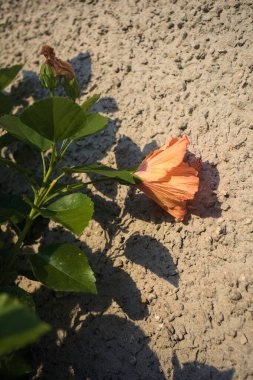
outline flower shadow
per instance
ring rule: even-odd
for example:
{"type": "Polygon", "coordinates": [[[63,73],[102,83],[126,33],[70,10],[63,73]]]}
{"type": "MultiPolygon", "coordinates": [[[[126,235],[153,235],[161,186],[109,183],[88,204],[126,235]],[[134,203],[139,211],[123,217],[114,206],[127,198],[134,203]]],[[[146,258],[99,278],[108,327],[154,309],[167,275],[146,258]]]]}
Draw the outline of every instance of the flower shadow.
{"type": "Polygon", "coordinates": [[[199,190],[195,196],[194,200],[188,202],[189,218],[192,214],[198,216],[201,218],[206,218],[210,217],[215,218],[219,218],[221,215],[221,204],[219,201],[216,193],[219,185],[220,179],[219,171],[215,165],[206,161],[207,162],[202,162],[199,177],[200,182],[199,186],[199,190]]]}

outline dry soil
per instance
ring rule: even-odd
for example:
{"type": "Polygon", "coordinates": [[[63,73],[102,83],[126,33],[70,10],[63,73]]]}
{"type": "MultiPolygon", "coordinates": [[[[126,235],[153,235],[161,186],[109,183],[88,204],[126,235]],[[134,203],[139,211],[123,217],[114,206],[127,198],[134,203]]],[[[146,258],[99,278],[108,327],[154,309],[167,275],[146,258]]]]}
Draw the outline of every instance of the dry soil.
{"type": "MultiPolygon", "coordinates": [[[[96,207],[94,219],[81,237],[81,241],[52,223],[42,237],[38,234],[42,221],[33,230],[28,244],[74,241],[86,252],[97,279],[99,296],[80,294],[57,295],[31,282],[21,282],[29,291],[34,292],[40,316],[54,326],[54,330],[34,346],[31,352],[36,369],[30,379],[61,380],[69,379],[180,380],[245,380],[253,379],[253,304],[252,252],[250,248],[252,228],[252,137],[253,5],[253,1],[217,0],[97,0],[75,1],[1,0],[1,66],[24,62],[24,70],[10,90],[17,102],[22,98],[21,107],[46,95],[39,82],[37,76],[42,59],[39,55],[40,47],[46,43],[54,47],[58,56],[73,63],[82,88],[81,101],[95,93],[101,93],[101,99],[93,109],[108,115],[111,121],[108,129],[71,147],[66,164],[73,165],[97,161],[120,168],[138,164],[146,154],[165,143],[169,137],[187,135],[192,143],[188,149],[202,159],[200,191],[184,223],[177,223],[144,195],[121,185],[99,186],[92,188],[96,207]]],[[[1,168],[1,192],[26,191],[25,185],[14,175],[1,168]]],[[[16,160],[36,168],[40,162],[29,149],[18,145],[12,153],[16,160]]]]}

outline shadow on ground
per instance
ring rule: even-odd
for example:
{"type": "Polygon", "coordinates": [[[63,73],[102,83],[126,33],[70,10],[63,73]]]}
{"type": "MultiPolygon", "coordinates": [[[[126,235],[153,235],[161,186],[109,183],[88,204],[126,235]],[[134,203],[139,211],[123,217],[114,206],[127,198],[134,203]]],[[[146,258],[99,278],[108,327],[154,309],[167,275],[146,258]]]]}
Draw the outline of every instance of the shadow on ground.
{"type": "Polygon", "coordinates": [[[164,279],[172,284],[173,286],[178,287],[179,277],[177,269],[169,252],[165,246],[164,246],[156,239],[146,235],[142,236],[138,234],[133,235],[127,240],[125,249],[124,254],[127,258],[136,264],[140,265],[154,273],[159,277],[164,279]]]}
{"type": "MultiPolygon", "coordinates": [[[[142,304],[140,298],[141,293],[128,273],[121,268],[115,267],[112,259],[106,256],[100,251],[92,252],[86,244],[77,242],[88,257],[97,280],[98,295],[83,294],[57,293],[42,287],[34,293],[39,316],[53,326],[53,330],[47,335],[33,348],[32,353],[37,373],[32,379],[72,379],[81,380],[87,378],[92,380],[109,379],[135,380],[144,379],[164,380],[170,378],[174,380],[232,380],[232,370],[222,372],[214,367],[197,362],[187,363],[181,366],[175,355],[167,361],[172,360],[173,368],[169,373],[164,372],[157,356],[149,346],[149,338],[133,321],[146,318],[148,314],[148,307],[142,304]],[[108,313],[108,309],[114,300],[119,306],[113,305],[113,315],[108,313]]],[[[148,236],[141,236],[137,234],[130,237],[125,243],[125,254],[128,259],[145,267],[177,286],[178,276],[171,276],[170,272],[175,270],[175,266],[167,251],[159,242],[148,236]],[[158,260],[153,260],[159,254],[158,260]]],[[[55,241],[55,236],[66,241],[75,242],[75,237],[59,228],[47,233],[47,244],[55,241]]]]}
{"type": "Polygon", "coordinates": [[[149,339],[140,328],[136,326],[134,322],[126,317],[114,315],[91,312],[90,298],[85,295],[64,295],[60,298],[53,293],[45,289],[40,289],[34,297],[39,297],[40,313],[41,318],[52,324],[54,330],[42,339],[40,343],[33,348],[33,357],[38,373],[32,378],[41,380],[62,379],[71,379],[80,380],[84,379],[97,380],[103,379],[142,380],[150,379],[157,380],[171,379],[176,380],[232,380],[233,370],[221,371],[212,366],[197,362],[192,362],[181,365],[175,353],[172,358],[168,358],[168,362],[172,361],[172,369],[165,373],[156,354],[149,348],[149,339]]]}
{"type": "Polygon", "coordinates": [[[187,363],[181,366],[177,357],[175,353],[172,358],[172,362],[174,369],[173,380],[232,380],[234,371],[235,370],[231,369],[224,371],[220,371],[216,368],[212,366],[201,363],[196,361],[187,363]]]}

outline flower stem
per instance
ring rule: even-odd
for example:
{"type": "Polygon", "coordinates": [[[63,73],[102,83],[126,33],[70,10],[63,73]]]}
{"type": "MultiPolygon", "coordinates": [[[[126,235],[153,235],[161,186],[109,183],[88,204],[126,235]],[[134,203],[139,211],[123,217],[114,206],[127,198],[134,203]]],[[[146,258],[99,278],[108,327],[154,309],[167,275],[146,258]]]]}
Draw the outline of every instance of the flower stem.
{"type": "Polygon", "coordinates": [[[46,198],[56,182],[55,179],[49,186],[48,183],[49,179],[53,171],[56,155],[56,147],[54,143],[50,162],[47,172],[43,156],[43,160],[42,158],[44,175],[43,182],[41,187],[34,197],[33,207],[31,209],[30,213],[27,217],[25,225],[23,229],[20,233],[17,241],[15,245],[11,251],[10,259],[7,265],[7,269],[11,268],[15,262],[19,253],[19,251],[32,225],[34,220],[39,216],[38,209],[46,200],[46,198]]]}
{"type": "Polygon", "coordinates": [[[43,180],[44,180],[46,173],[46,167],[44,155],[42,151],[41,150],[41,154],[43,169],[43,180]]]}

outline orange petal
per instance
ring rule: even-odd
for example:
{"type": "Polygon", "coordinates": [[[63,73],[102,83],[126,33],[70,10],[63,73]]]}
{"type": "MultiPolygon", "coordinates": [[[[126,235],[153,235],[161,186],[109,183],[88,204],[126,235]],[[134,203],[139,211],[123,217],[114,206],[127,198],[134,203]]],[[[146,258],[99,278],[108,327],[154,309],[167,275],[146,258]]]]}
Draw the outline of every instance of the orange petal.
{"type": "Polygon", "coordinates": [[[172,139],[166,144],[162,147],[146,157],[137,170],[135,174],[145,181],[150,181],[148,182],[156,181],[162,178],[172,170],[182,163],[183,159],[185,155],[187,146],[189,142],[186,136],[180,139],[172,139]]]}
{"type": "Polygon", "coordinates": [[[183,220],[184,217],[186,213],[186,201],[178,201],[170,197],[172,196],[162,189],[158,187],[153,183],[147,183],[145,184],[143,183],[138,185],[138,188],[144,192],[148,197],[152,199],[170,214],[180,221],[183,220]]]}
{"type": "Polygon", "coordinates": [[[145,185],[155,186],[155,189],[159,190],[160,192],[164,192],[169,198],[174,199],[179,202],[184,200],[193,199],[196,192],[198,191],[199,179],[198,177],[193,176],[185,177],[177,176],[171,178],[168,182],[158,182],[152,183],[148,182],[144,182],[145,185]]]}
{"type": "Polygon", "coordinates": [[[186,200],[193,199],[195,194],[198,190],[199,181],[196,170],[188,165],[189,164],[183,162],[180,166],[172,171],[172,176],[171,176],[163,181],[149,182],[144,181],[143,183],[138,186],[145,194],[151,198],[168,212],[179,220],[182,220],[186,212],[186,200]]]}
{"type": "Polygon", "coordinates": [[[151,198],[168,212],[179,220],[183,220],[186,213],[186,201],[194,198],[195,193],[198,191],[199,181],[198,175],[199,165],[191,166],[187,163],[183,161],[186,151],[187,146],[189,142],[186,136],[180,139],[174,138],[168,141],[164,146],[147,156],[141,164],[135,174],[140,177],[143,182],[137,187],[144,192],[147,196],[151,198]]]}

